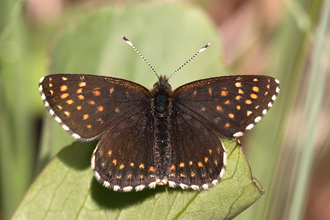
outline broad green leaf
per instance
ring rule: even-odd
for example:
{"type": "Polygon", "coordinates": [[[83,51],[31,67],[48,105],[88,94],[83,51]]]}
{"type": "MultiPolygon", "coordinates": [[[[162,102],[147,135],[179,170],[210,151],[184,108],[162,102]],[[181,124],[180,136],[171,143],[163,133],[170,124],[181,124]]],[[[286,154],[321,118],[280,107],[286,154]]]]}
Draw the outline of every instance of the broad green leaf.
{"type": "MultiPolygon", "coordinates": [[[[73,140],[51,117],[47,116],[43,134],[42,149],[40,161],[40,168],[52,156],[61,151],[45,168],[28,192],[12,219],[94,219],[98,218],[105,219],[171,219],[175,218],[184,219],[228,219],[237,215],[249,206],[260,197],[263,191],[261,186],[253,179],[250,169],[240,148],[236,147],[236,143],[229,140],[222,140],[229,156],[227,170],[223,181],[214,187],[206,191],[186,191],[179,189],[170,189],[166,187],[158,187],[154,190],[147,190],[142,192],[122,193],[114,192],[103,187],[94,179],[89,164],[90,158],[96,142],[86,143],[75,143],[65,149],[73,140]]],[[[60,33],[52,49],[50,73],[90,73],[113,76],[131,80],[150,88],[157,79],[152,72],[131,47],[126,44],[120,37],[123,33],[132,41],[155,68],[159,74],[169,75],[188,59],[207,42],[211,42],[212,46],[173,77],[170,82],[174,88],[190,81],[212,76],[225,75],[225,70],[220,65],[222,60],[221,49],[216,30],[202,11],[186,4],[169,3],[171,4],[143,4],[122,8],[104,8],[83,16],[79,22],[69,21],[69,27],[60,33]]]]}
{"type": "Polygon", "coordinates": [[[161,186],[143,191],[126,193],[109,190],[100,185],[94,178],[90,166],[90,157],[97,142],[83,143],[76,142],[62,150],[46,167],[31,187],[12,219],[160,219],[229,219],[234,217],[249,206],[262,195],[263,191],[261,187],[251,176],[250,169],[240,148],[235,141],[223,139],[223,144],[227,146],[228,160],[226,172],[222,181],[214,187],[204,191],[186,191],[178,188],[172,189],[165,186],[161,186]]]}

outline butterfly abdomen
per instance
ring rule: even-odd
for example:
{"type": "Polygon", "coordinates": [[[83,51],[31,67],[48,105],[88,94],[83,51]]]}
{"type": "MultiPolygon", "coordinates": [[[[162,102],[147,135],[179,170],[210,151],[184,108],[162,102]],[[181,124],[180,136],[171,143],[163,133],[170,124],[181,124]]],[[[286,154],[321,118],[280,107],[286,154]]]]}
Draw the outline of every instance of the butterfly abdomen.
{"type": "Polygon", "coordinates": [[[169,119],[160,119],[156,118],[154,121],[155,128],[154,133],[154,145],[153,149],[156,179],[157,184],[167,184],[168,169],[167,169],[171,161],[171,142],[169,133],[170,127],[169,119]]]}

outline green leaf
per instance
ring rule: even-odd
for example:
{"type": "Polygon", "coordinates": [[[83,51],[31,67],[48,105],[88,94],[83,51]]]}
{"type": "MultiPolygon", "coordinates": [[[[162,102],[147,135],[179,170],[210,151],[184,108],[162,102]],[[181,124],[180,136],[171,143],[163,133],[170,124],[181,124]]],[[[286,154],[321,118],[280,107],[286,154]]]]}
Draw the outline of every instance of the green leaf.
{"type": "MultiPolygon", "coordinates": [[[[140,192],[120,193],[109,190],[103,187],[94,179],[89,163],[92,152],[97,142],[83,143],[75,143],[68,147],[62,148],[74,140],[48,115],[43,133],[42,150],[39,164],[44,163],[49,158],[60,151],[57,155],[45,168],[28,192],[14,215],[12,219],[88,219],[104,218],[111,219],[117,218],[124,219],[229,219],[237,215],[258,199],[263,193],[262,187],[252,178],[251,171],[242,152],[235,142],[226,139],[222,140],[228,154],[228,164],[224,179],[217,185],[206,191],[186,191],[179,189],[170,189],[165,186],[140,192]]],[[[113,8],[105,8],[83,16],[81,21],[77,23],[70,21],[69,28],[61,33],[55,43],[51,58],[52,62],[50,73],[93,73],[103,75],[109,75],[126,79],[132,80],[150,88],[157,79],[149,68],[134,51],[120,39],[120,34],[125,34],[140,50],[147,59],[152,63],[159,74],[169,75],[204,45],[208,42],[212,42],[212,47],[202,54],[173,77],[170,82],[174,88],[189,81],[212,76],[218,76],[224,74],[225,70],[220,65],[222,58],[221,49],[216,30],[202,11],[189,5],[172,3],[168,4],[142,4],[119,9],[113,8]]]]}
{"type": "Polygon", "coordinates": [[[81,143],[76,142],[70,146],[63,149],[46,167],[30,189],[12,219],[113,219],[117,218],[124,219],[172,219],[176,218],[183,219],[229,219],[234,217],[249,206],[262,195],[263,191],[261,187],[251,176],[250,169],[240,148],[235,141],[223,139],[223,143],[227,148],[228,159],[227,168],[224,178],[219,184],[205,191],[187,191],[179,189],[172,189],[165,186],[161,186],[143,191],[126,193],[109,190],[100,185],[95,179],[89,165],[91,155],[97,142],[81,143]]]}

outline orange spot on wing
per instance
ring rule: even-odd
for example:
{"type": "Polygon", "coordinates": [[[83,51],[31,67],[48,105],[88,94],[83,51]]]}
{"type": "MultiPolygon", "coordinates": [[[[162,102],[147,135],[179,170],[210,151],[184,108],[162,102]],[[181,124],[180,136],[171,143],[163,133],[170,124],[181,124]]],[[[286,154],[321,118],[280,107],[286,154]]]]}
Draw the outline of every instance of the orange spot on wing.
{"type": "Polygon", "coordinates": [[[210,89],[209,87],[208,91],[211,96],[212,96],[212,92],[213,92],[211,87],[210,89]]]}
{"type": "Polygon", "coordinates": [[[96,96],[100,96],[100,91],[95,90],[94,92],[93,90],[93,94],[96,96]]]}
{"type": "Polygon", "coordinates": [[[252,93],[250,96],[251,98],[256,99],[257,99],[258,96],[256,94],[252,93]]]}
{"type": "Polygon", "coordinates": [[[259,87],[255,86],[251,89],[255,92],[259,92],[259,87]]]}
{"type": "Polygon", "coordinates": [[[228,91],[221,91],[221,96],[227,96],[228,95],[228,91]]]}
{"type": "Polygon", "coordinates": [[[251,104],[253,102],[250,100],[246,100],[245,103],[247,104],[251,104]]]}
{"type": "Polygon", "coordinates": [[[68,97],[70,95],[67,93],[65,93],[60,96],[62,100],[63,99],[64,99],[68,97]]]}
{"type": "Polygon", "coordinates": [[[61,91],[66,91],[67,90],[67,86],[66,85],[62,85],[60,88],[61,91]]]}
{"type": "Polygon", "coordinates": [[[80,82],[79,85],[79,87],[85,87],[86,86],[86,82],[80,82]]]}

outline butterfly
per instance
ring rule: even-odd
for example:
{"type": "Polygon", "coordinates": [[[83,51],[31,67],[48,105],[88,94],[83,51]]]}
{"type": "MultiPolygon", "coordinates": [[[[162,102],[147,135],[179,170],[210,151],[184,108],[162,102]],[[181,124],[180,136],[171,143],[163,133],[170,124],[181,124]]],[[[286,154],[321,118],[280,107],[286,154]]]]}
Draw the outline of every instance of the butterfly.
{"type": "MultiPolygon", "coordinates": [[[[168,81],[175,72],[169,77],[157,75],[158,79],[151,90],[131,81],[112,77],[81,74],[55,74],[42,77],[39,84],[39,90],[45,106],[49,112],[60,125],[76,139],[80,141],[89,141],[101,137],[92,155],[91,164],[95,177],[104,187],[117,191],[128,192],[134,190],[138,191],[148,188],[154,188],[158,185],[167,185],[171,187],[179,187],[183,189],[202,190],[217,184],[224,175],[227,157],[225,149],[219,137],[230,138],[237,138],[242,136],[246,130],[251,130],[269,110],[279,93],[279,81],[269,76],[255,75],[246,75],[224,76],[199,80],[183,85],[173,91],[168,81]]],[[[153,68],[127,38],[122,36],[125,41],[135,49],[156,74],[153,68]]],[[[207,48],[207,44],[182,66],[176,72],[198,54],[207,48]]]]}

